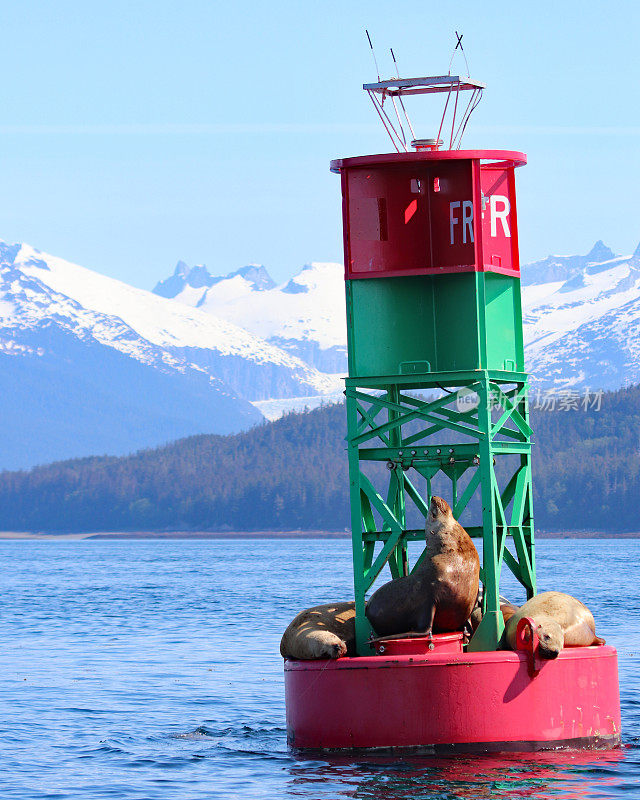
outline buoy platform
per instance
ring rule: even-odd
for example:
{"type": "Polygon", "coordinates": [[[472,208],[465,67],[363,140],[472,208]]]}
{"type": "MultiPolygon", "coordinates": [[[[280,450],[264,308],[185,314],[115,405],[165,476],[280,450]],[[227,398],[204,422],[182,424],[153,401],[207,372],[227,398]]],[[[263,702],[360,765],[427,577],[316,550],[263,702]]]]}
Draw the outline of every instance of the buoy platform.
{"type": "Polygon", "coordinates": [[[620,708],[616,649],[610,646],[564,647],[555,659],[541,659],[534,619],[519,619],[513,650],[502,650],[504,623],[500,602],[500,579],[504,565],[532,599],[537,594],[531,456],[533,433],[529,417],[529,379],[525,369],[515,183],[515,170],[527,162],[524,153],[500,150],[461,150],[461,138],[485,84],[450,74],[364,84],[396,152],[333,160],[330,168],[341,176],[349,375],[345,382],[354,590],[354,651],[360,655],[332,660],[284,661],[288,742],[294,749],[411,749],[424,752],[541,750],[561,747],[612,748],[620,742],[620,708]],[[482,617],[465,652],[462,633],[439,634],[426,638],[379,639],[366,614],[367,597],[387,566],[393,581],[411,576],[430,555],[430,505],[436,480],[444,482],[455,521],[468,512],[467,534],[482,539],[482,617]],[[436,138],[416,138],[402,99],[417,95],[443,99],[444,106],[436,138]],[[459,93],[470,92],[468,104],[456,126],[459,93]],[[410,564],[409,544],[424,543],[422,554],[410,564]],[[446,149],[443,140],[448,108],[453,119],[446,149]],[[414,138],[409,146],[400,111],[414,138]],[[392,103],[398,125],[388,111],[392,103]]]}
{"type": "Polygon", "coordinates": [[[403,748],[430,753],[524,751],[574,747],[608,749],[619,745],[621,724],[616,650],[611,645],[565,648],[555,660],[539,660],[526,625],[519,627],[519,651],[463,652],[462,634],[437,634],[431,639],[406,639],[378,642],[375,656],[345,657],[330,661],[285,661],[285,688],[288,743],[295,749],[334,749],[403,748]]]}

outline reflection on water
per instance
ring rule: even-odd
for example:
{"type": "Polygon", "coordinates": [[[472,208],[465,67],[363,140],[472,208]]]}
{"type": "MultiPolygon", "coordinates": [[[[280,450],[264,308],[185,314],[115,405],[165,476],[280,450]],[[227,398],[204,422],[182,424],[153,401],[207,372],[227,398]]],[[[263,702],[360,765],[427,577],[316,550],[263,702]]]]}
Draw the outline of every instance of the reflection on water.
{"type": "MultiPolygon", "coordinates": [[[[624,748],[607,752],[554,752],[482,756],[306,755],[286,749],[282,661],[278,653],[280,635],[294,614],[307,605],[350,598],[350,549],[347,540],[211,541],[167,541],[0,542],[0,566],[4,580],[4,606],[0,621],[0,797],[4,800],[104,800],[216,800],[220,798],[300,798],[304,800],[459,798],[640,798],[640,605],[637,600],[640,541],[541,541],[538,545],[539,589],[562,589],[583,599],[595,613],[599,633],[619,649],[624,748]]],[[[502,592],[518,601],[517,588],[506,579],[502,592]]]]}
{"type": "Polygon", "coordinates": [[[624,748],[604,753],[564,752],[499,755],[475,757],[461,756],[448,758],[420,757],[401,759],[380,758],[367,760],[337,758],[333,757],[322,762],[302,762],[290,769],[289,794],[307,796],[307,787],[317,781],[321,797],[331,796],[367,800],[398,800],[430,798],[512,798],[561,799],[619,797],[624,788],[621,777],[626,753],[624,748]]]}

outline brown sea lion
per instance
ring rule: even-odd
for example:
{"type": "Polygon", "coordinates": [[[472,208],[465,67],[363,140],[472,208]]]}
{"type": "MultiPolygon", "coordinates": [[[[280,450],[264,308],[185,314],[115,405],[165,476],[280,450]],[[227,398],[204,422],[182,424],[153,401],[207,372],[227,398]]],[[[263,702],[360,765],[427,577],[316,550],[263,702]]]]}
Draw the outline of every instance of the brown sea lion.
{"type": "Polygon", "coordinates": [[[460,630],[472,611],[478,595],[479,579],[479,557],[471,538],[453,516],[449,504],[442,498],[433,495],[426,522],[426,555],[422,563],[411,575],[401,577],[383,585],[373,594],[366,607],[366,615],[378,636],[410,633],[421,635],[460,630]]]}
{"type": "Polygon", "coordinates": [[[339,602],[321,605],[304,610],[297,615],[284,632],[280,646],[280,654],[285,658],[304,659],[317,659],[336,658],[346,655],[355,655],[355,602],[339,602]]]}
{"type": "Polygon", "coordinates": [[[515,640],[518,622],[524,617],[530,617],[536,622],[540,656],[544,658],[556,658],[564,646],[586,646],[604,644],[604,640],[596,635],[594,617],[587,607],[580,601],[570,595],[559,592],[551,591],[539,594],[529,600],[514,613],[506,623],[504,641],[510,649],[516,649],[515,640]]]}

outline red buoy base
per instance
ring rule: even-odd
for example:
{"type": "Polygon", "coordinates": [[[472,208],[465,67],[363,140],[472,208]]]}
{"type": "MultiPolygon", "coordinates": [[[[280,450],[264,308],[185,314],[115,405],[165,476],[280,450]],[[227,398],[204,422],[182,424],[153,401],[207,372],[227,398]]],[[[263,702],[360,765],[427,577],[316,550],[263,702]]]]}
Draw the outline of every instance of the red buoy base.
{"type": "Polygon", "coordinates": [[[329,749],[408,748],[422,752],[540,750],[560,747],[609,748],[619,745],[621,724],[616,650],[609,646],[565,648],[555,660],[540,660],[525,651],[464,653],[450,638],[429,649],[424,640],[415,640],[413,649],[406,640],[374,656],[343,658],[333,661],[285,661],[285,689],[288,744],[297,749],[329,749]]]}

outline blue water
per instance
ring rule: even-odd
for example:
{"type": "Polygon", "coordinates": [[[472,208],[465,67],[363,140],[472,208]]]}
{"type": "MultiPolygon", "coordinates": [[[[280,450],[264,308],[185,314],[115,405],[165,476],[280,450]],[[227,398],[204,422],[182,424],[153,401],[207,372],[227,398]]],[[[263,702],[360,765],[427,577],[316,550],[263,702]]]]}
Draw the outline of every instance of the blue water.
{"type": "Polygon", "coordinates": [[[307,605],[350,597],[350,555],[347,540],[135,541],[7,541],[0,543],[3,584],[0,634],[0,799],[115,798],[191,800],[195,798],[301,798],[310,800],[438,798],[640,798],[640,604],[638,600],[639,540],[539,541],[538,548],[539,588],[563,589],[585,600],[595,613],[599,633],[619,649],[624,748],[606,753],[559,753],[481,757],[429,758],[353,756],[310,758],[289,752],[285,740],[282,662],[277,650],[281,633],[296,612],[307,605]]]}

